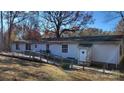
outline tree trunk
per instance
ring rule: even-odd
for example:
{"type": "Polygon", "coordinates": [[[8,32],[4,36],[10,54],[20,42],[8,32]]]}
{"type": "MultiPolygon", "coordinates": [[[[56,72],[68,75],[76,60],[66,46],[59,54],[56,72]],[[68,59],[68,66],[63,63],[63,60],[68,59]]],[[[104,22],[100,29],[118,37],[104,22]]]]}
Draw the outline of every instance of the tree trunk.
{"type": "Polygon", "coordinates": [[[61,37],[60,36],[59,31],[56,31],[56,37],[57,39],[61,37]]]}
{"type": "Polygon", "coordinates": [[[124,17],[123,12],[120,12],[121,17],[124,22],[124,17]]]}
{"type": "Polygon", "coordinates": [[[12,50],[11,49],[11,36],[12,26],[11,23],[8,31],[8,51],[12,50]]]}
{"type": "Polygon", "coordinates": [[[56,33],[56,37],[57,39],[60,38],[60,31],[59,33],[60,29],[60,25],[55,26],[57,27],[56,33]]]}
{"type": "Polygon", "coordinates": [[[3,12],[1,10],[1,43],[0,41],[1,45],[1,49],[0,49],[2,52],[4,47],[4,43],[3,32],[3,12]]]}
{"type": "Polygon", "coordinates": [[[11,49],[11,35],[13,23],[12,18],[12,11],[10,11],[9,16],[9,23],[8,36],[8,51],[12,50],[11,49]]]}
{"type": "Polygon", "coordinates": [[[11,42],[12,44],[11,40],[11,36],[13,24],[14,19],[13,16],[13,12],[11,10],[9,13],[9,23],[8,36],[8,51],[11,51],[11,42]]]}

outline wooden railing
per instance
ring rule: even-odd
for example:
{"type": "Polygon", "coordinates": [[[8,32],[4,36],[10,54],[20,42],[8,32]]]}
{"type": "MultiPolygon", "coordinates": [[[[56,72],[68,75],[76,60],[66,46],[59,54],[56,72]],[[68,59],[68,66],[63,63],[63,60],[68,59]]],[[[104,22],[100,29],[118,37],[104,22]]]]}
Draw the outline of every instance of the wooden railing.
{"type": "Polygon", "coordinates": [[[69,57],[68,58],[64,58],[60,56],[51,54],[52,53],[47,53],[44,51],[36,52],[28,51],[24,51],[22,52],[18,52],[4,53],[2,54],[4,55],[12,57],[20,58],[30,60],[42,62],[53,64],[58,65],[60,65],[64,63],[69,63],[70,65],[71,68],[73,64],[77,64],[77,60],[73,58],[69,57]]]}

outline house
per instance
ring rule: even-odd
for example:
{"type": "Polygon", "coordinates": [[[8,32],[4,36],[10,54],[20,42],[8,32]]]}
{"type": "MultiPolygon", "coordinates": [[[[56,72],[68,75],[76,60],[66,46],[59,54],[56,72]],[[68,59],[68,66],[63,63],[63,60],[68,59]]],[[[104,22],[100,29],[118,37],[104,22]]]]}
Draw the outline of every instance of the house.
{"type": "Polygon", "coordinates": [[[115,64],[115,65],[119,64],[119,62],[121,58],[124,53],[124,36],[122,35],[106,35],[104,36],[92,36],[74,37],[61,38],[59,39],[53,38],[41,39],[43,40],[39,43],[35,42],[21,41],[17,41],[13,42],[12,47],[12,51],[16,52],[30,50],[36,52],[40,51],[41,50],[45,50],[43,51],[49,50],[51,54],[60,56],[65,58],[69,57],[77,59],[79,64],[82,64],[84,62],[96,62],[100,63],[115,64]]]}
{"type": "Polygon", "coordinates": [[[31,51],[37,52],[41,50],[46,50],[44,49],[46,48],[43,49],[43,47],[41,43],[32,41],[18,40],[16,41],[14,41],[11,46],[11,51],[14,52],[18,52],[31,51]]]}

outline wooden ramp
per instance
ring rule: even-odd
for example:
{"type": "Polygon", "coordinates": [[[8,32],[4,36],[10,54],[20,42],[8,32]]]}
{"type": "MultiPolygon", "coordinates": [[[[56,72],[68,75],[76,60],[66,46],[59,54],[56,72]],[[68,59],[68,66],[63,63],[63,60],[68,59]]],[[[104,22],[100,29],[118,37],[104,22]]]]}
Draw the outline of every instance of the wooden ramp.
{"type": "MultiPolygon", "coordinates": [[[[0,56],[4,56],[9,57],[16,58],[24,60],[33,61],[41,63],[54,64],[52,65],[60,66],[61,64],[62,63],[54,60],[49,60],[47,59],[42,56],[41,57],[35,56],[26,55],[21,53],[17,53],[9,52],[5,53],[7,52],[2,52],[1,51],[0,56]]],[[[85,66],[87,64],[83,64],[85,65],[83,66],[75,65],[76,64],[71,64],[73,65],[73,69],[78,69],[76,70],[80,69],[84,69],[84,68],[85,67],[85,69],[88,69],[94,71],[102,72],[111,74],[114,73],[116,72],[114,71],[105,70],[104,72],[102,68],[100,69],[89,67],[85,66]]],[[[64,59],[59,58],[62,59],[60,61],[64,59]]]]}
{"type": "Polygon", "coordinates": [[[39,57],[27,55],[20,53],[6,52],[8,53],[2,52],[1,51],[0,55],[3,56],[16,58],[24,60],[33,61],[42,63],[40,62],[42,62],[50,64],[58,65],[60,64],[57,64],[57,63],[50,60],[47,60],[47,59],[43,57],[39,57]]]}

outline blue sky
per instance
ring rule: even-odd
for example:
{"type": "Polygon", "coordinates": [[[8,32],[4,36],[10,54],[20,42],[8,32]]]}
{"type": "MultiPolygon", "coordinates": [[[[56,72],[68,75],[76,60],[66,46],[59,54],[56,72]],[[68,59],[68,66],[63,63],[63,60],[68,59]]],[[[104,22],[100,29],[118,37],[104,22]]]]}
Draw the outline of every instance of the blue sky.
{"type": "Polygon", "coordinates": [[[98,11],[97,12],[93,12],[93,17],[95,20],[94,24],[93,24],[89,26],[92,27],[103,29],[105,31],[113,31],[117,24],[120,19],[121,18],[117,18],[111,21],[107,21],[107,20],[111,20],[113,17],[117,16],[116,13],[104,12],[103,10],[102,12],[98,11]]]}

